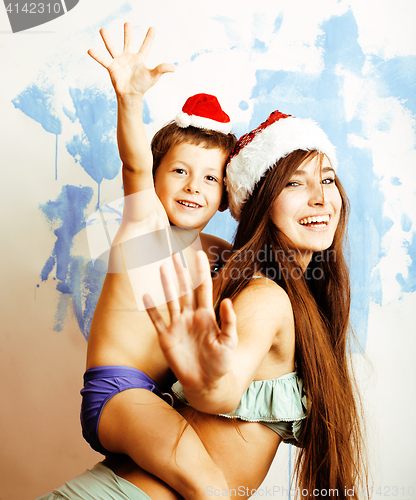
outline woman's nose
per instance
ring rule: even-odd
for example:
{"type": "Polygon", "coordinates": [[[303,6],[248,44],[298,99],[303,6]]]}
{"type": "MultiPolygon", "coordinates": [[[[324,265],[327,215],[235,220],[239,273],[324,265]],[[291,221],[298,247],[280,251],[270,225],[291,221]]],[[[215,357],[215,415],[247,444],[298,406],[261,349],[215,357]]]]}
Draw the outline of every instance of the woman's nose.
{"type": "Polygon", "coordinates": [[[309,202],[308,202],[310,206],[317,206],[324,205],[325,202],[323,186],[320,182],[318,185],[311,186],[311,187],[309,195],[309,202]]]}

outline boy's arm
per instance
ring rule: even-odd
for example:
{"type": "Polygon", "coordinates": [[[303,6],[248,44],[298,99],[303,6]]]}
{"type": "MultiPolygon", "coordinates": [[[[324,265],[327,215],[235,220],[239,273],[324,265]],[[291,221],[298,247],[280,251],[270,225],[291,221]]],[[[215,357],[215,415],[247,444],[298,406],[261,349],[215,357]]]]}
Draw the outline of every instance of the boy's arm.
{"type": "Polygon", "coordinates": [[[123,163],[123,179],[125,196],[153,187],[152,166],[152,157],[145,131],[142,117],[143,107],[143,99],[145,92],[155,84],[164,73],[174,71],[174,66],[164,63],[151,70],[146,65],[146,59],[155,35],[155,28],[149,28],[140,50],[136,53],[132,52],[133,37],[131,24],[127,22],[124,26],[124,47],[121,53],[115,47],[106,29],[101,29],[100,33],[112,59],[105,58],[92,49],[88,51],[89,55],[108,70],[117,97],[118,109],[117,140],[121,159],[123,163]]]}

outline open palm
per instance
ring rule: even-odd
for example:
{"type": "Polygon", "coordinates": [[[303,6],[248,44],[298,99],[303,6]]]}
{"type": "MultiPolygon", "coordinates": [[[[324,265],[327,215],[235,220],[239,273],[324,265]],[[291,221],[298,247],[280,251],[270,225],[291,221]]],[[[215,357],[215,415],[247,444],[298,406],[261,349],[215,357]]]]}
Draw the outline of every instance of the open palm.
{"type": "Polygon", "coordinates": [[[174,263],[179,285],[179,299],[176,292],[173,278],[169,273],[166,267],[162,266],[161,271],[161,278],[170,315],[171,323],[167,326],[148,295],[143,299],[150,317],[158,333],[160,346],[171,368],[184,388],[193,392],[202,391],[213,384],[231,369],[234,353],[238,343],[236,327],[236,318],[231,302],[228,298],[222,302],[220,310],[222,328],[218,328],[212,303],[212,281],[210,275],[208,261],[205,252],[197,252],[197,270],[202,284],[198,287],[196,295],[197,306],[194,302],[194,293],[188,282],[186,274],[178,255],[173,256],[174,263]]]}
{"type": "Polygon", "coordinates": [[[135,54],[132,50],[133,40],[132,27],[130,23],[125,23],[124,28],[124,47],[121,53],[117,50],[105,28],[100,30],[101,36],[111,57],[111,59],[102,56],[92,48],[88,52],[89,55],[108,70],[115,90],[118,96],[133,95],[142,95],[157,82],[162,75],[167,72],[173,72],[175,69],[173,65],[165,63],[159,65],[153,69],[149,69],[146,65],[146,59],[154,39],[155,35],[155,28],[149,28],[149,29],[139,51],[135,54]]]}

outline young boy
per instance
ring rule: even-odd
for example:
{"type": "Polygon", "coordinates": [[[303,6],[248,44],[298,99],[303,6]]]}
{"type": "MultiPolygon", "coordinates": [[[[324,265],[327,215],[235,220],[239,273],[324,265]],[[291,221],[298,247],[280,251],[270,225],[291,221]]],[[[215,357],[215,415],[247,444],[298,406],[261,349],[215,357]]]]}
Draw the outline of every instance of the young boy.
{"type": "Polygon", "coordinates": [[[187,499],[206,499],[207,487],[225,489],[227,485],[222,471],[212,461],[194,430],[164,399],[160,387],[170,387],[172,375],[159,345],[156,332],[143,306],[141,297],[148,292],[155,298],[154,287],[160,283],[159,268],[163,261],[170,261],[171,254],[179,250],[192,274],[195,252],[201,246],[207,253],[213,269],[227,244],[218,238],[200,233],[218,209],[225,209],[223,180],[225,162],[235,143],[235,137],[229,133],[230,123],[215,97],[202,94],[189,98],[175,122],[167,125],[156,134],[152,142],[153,159],[149,149],[142,120],[143,95],[166,72],[174,71],[174,66],[163,64],[150,71],[144,64],[154,37],[154,30],[150,28],[139,52],[132,54],[132,27],[126,22],[123,52],[119,55],[105,29],[100,32],[112,59],[108,60],[90,49],[89,54],[109,71],[118,101],[118,117],[117,138],[122,162],[125,200],[122,223],[112,245],[108,271],[92,322],[89,339],[81,416],[84,436],[94,449],[104,454],[117,453],[129,455],[139,466],[158,477],[187,499]],[[178,230],[172,235],[179,228],[189,229],[189,233],[178,230]]]}

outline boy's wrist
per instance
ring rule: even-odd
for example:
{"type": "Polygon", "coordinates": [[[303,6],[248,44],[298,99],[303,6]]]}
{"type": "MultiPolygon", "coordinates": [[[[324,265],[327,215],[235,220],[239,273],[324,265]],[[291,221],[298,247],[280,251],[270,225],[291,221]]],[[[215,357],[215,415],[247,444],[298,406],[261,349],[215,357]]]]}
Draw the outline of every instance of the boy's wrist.
{"type": "Polygon", "coordinates": [[[144,94],[138,93],[134,94],[117,94],[117,100],[119,104],[124,105],[141,105],[143,104],[144,94]]]}

